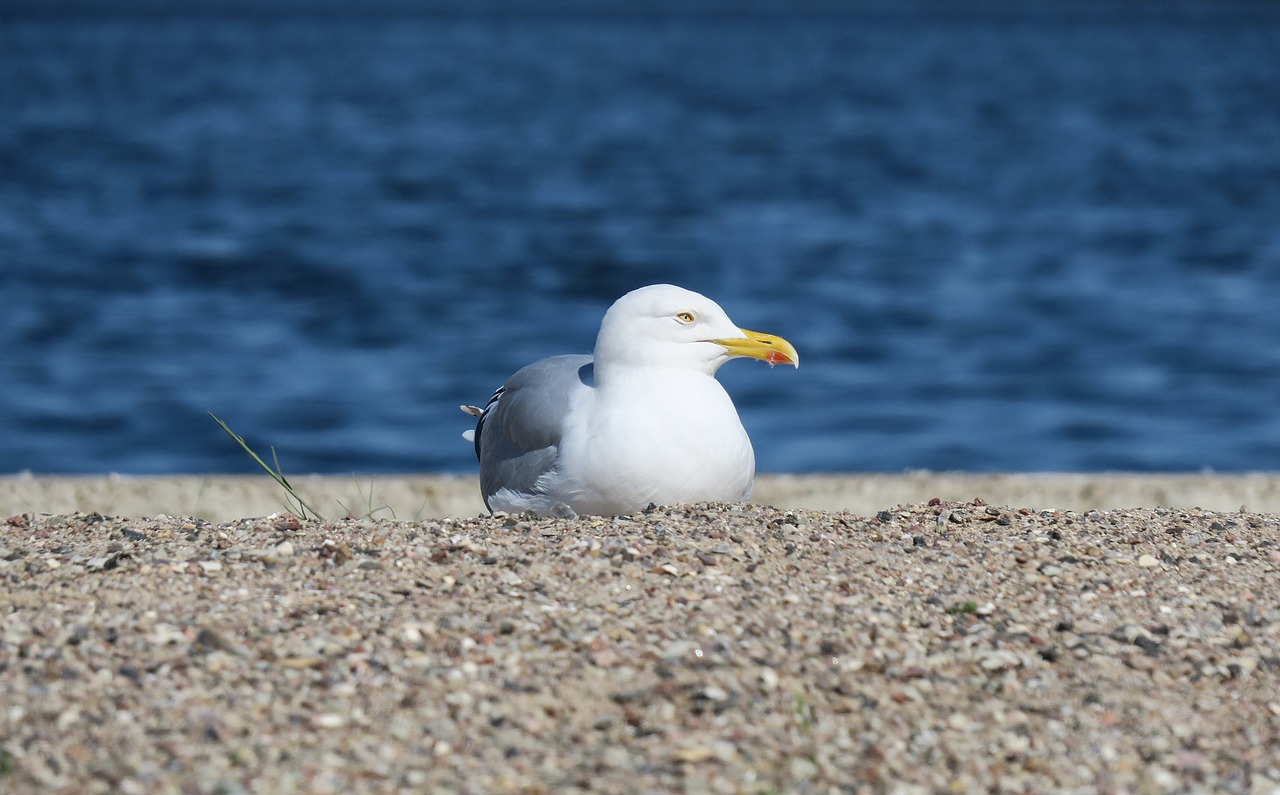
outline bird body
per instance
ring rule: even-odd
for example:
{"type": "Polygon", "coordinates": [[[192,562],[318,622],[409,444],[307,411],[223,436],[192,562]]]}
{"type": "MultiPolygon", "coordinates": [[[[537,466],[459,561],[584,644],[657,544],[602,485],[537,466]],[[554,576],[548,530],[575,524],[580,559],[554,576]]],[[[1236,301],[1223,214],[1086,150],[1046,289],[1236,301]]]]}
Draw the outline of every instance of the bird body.
{"type": "Polygon", "coordinates": [[[736,328],[718,305],[701,295],[670,285],[653,285],[625,294],[605,314],[593,356],[555,356],[523,367],[498,390],[480,414],[473,438],[480,463],[481,490],[489,510],[567,516],[578,514],[618,515],[636,512],[650,504],[675,504],[699,501],[742,501],[751,497],[755,453],[728,394],[714,377],[721,364],[740,355],[799,366],[795,348],[780,338],[736,328]]]}
{"type": "Polygon", "coordinates": [[[677,504],[700,500],[743,501],[751,496],[754,473],[754,452],[728,394],[713,377],[685,370],[656,373],[641,369],[583,396],[590,409],[590,423],[566,433],[561,454],[566,471],[580,473],[564,492],[577,513],[600,514],[632,512],[651,504],[677,504]],[[689,410],[691,404],[700,407],[696,413],[689,410]]]}

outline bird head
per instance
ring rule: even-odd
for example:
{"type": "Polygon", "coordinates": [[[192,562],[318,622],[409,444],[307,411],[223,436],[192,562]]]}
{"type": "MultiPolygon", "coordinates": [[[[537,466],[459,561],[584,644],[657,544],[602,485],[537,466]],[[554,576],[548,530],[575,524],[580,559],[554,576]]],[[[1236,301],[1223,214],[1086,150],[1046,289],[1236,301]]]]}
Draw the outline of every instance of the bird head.
{"type": "Polygon", "coordinates": [[[686,368],[713,374],[730,358],[754,358],[773,364],[789,364],[798,367],[798,354],[791,344],[780,337],[739,328],[718,304],[703,295],[672,285],[661,284],[639,288],[619,298],[605,314],[596,343],[595,356],[597,368],[619,365],[686,368]]]}

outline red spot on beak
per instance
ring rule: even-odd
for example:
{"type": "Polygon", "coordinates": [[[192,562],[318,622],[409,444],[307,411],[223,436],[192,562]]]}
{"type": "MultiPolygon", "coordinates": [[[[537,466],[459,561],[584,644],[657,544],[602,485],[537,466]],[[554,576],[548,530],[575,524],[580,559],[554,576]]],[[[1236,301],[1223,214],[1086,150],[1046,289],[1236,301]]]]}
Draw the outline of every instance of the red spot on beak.
{"type": "Polygon", "coordinates": [[[781,352],[775,351],[771,351],[765,356],[765,361],[771,365],[784,364],[790,364],[792,363],[791,359],[781,352]]]}

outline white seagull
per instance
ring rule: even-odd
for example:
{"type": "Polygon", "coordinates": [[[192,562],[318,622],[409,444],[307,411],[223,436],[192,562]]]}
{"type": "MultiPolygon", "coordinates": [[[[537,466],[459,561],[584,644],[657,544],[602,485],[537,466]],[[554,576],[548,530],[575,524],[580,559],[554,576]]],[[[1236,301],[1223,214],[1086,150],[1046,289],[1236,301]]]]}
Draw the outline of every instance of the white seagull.
{"type": "Polygon", "coordinates": [[[755,465],[753,447],[731,400],[714,375],[731,358],[746,357],[799,367],[795,347],[780,337],[738,328],[718,304],[695,292],[663,283],[634,290],[617,300],[603,317],[593,354],[548,357],[520,369],[497,390],[484,408],[461,406],[464,411],[479,418],[475,429],[462,434],[473,442],[480,465],[480,487],[487,507],[493,512],[533,512],[542,516],[619,515],[634,513],[652,504],[670,505],[701,501],[746,501],[752,493],[755,465]]]}

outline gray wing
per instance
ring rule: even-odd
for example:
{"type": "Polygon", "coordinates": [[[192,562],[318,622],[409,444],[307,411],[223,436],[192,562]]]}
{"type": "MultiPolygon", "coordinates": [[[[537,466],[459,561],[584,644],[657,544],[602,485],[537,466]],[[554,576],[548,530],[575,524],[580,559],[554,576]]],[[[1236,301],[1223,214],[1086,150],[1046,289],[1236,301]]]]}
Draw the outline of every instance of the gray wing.
{"type": "Polygon", "coordinates": [[[474,434],[475,450],[480,463],[481,490],[487,506],[491,495],[504,488],[521,493],[533,493],[538,479],[556,466],[558,450],[570,401],[576,391],[591,387],[593,378],[592,357],[584,354],[545,358],[519,370],[493,395],[481,415],[474,434]]]}

